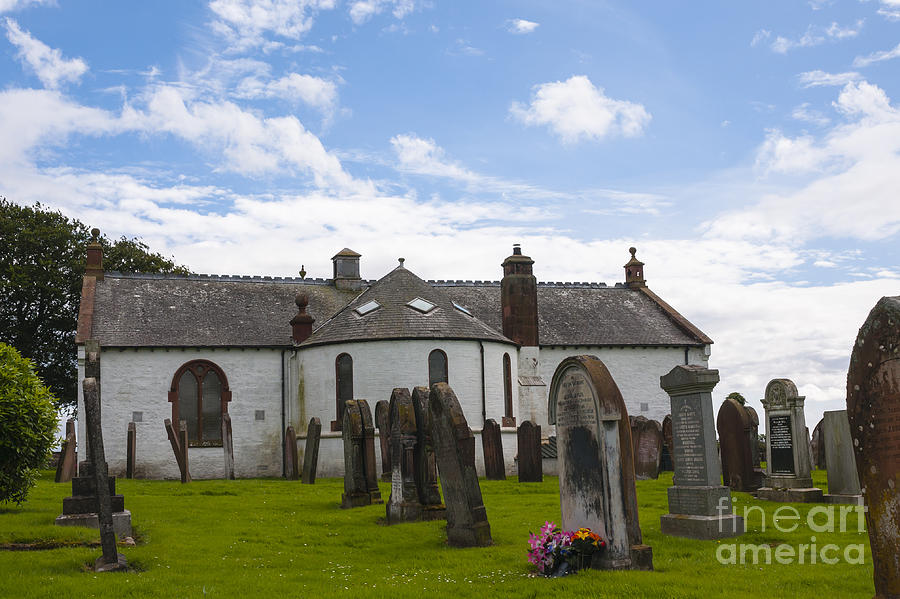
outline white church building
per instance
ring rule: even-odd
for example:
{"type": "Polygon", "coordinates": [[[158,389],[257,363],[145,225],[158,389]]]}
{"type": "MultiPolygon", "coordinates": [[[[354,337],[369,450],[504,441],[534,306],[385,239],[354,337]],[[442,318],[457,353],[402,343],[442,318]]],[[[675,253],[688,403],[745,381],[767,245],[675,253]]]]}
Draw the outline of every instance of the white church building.
{"type": "MultiPolygon", "coordinates": [[[[165,418],[188,423],[190,472],[193,478],[220,478],[225,475],[220,421],[227,411],[232,423],[235,474],[239,477],[282,476],[285,427],[294,426],[302,461],[307,423],[316,416],[322,423],[318,476],[343,475],[341,427],[343,401],[366,398],[371,408],[395,389],[446,381],[454,389],[479,443],[485,419],[500,421],[508,474],[515,474],[516,426],[529,419],[542,426],[545,437],[553,433],[547,421],[547,390],[555,368],[565,357],[576,354],[595,354],[606,364],[624,396],[629,414],[660,420],[669,412],[669,397],[659,388],[659,378],[678,364],[708,364],[712,340],[646,287],[642,265],[632,248],[623,283],[541,283],[533,276],[533,261],[516,246],[502,264],[501,281],[423,280],[401,264],[375,281],[360,278],[360,254],[346,248],[333,257],[333,276],[328,279],[200,275],[150,275],[103,272],[100,244],[90,243],[78,322],[79,381],[84,377],[84,342],[99,341],[103,436],[110,472],[121,475],[125,473],[127,426],[136,423],[135,475],[144,478],[179,478],[179,470],[163,424],[165,418]]],[[[77,438],[85,439],[83,402],[79,394],[77,438]]],[[[479,471],[483,472],[481,447],[476,452],[479,471]]]]}

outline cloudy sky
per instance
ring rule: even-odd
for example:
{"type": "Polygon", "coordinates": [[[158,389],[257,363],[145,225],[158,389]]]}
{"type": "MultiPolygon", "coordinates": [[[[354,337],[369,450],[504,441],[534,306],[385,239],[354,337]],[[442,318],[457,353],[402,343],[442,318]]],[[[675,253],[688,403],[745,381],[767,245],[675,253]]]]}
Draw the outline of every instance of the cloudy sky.
{"type": "Polygon", "coordinates": [[[589,0],[463,2],[456,0],[243,0],[124,2],[0,0],[0,194],[19,204],[41,202],[114,236],[136,236],[199,273],[295,275],[303,263],[310,276],[328,277],[331,256],[345,245],[361,253],[363,277],[380,278],[404,256],[408,267],[424,278],[499,279],[500,263],[517,241],[534,260],[539,280],[621,282],[629,246],[636,245],[650,286],[715,340],[710,366],[721,370],[716,401],[737,390],[757,405],[769,378],[791,377],[806,396],[810,429],[826,409],[843,409],[846,368],[856,331],[879,296],[900,294],[900,99],[900,0],[760,2],[608,2],[589,0]]]}

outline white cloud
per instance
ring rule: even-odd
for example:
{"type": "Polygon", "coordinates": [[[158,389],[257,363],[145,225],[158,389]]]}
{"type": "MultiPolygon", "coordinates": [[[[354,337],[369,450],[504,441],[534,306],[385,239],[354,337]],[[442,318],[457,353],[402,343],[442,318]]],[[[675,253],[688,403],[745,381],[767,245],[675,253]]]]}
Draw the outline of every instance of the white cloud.
{"type": "Polygon", "coordinates": [[[899,44],[890,50],[876,52],[864,57],[857,57],[854,59],[853,66],[859,68],[868,66],[874,63],[892,59],[900,57],[900,44],[899,44]]]}
{"type": "Polygon", "coordinates": [[[291,73],[279,79],[264,81],[256,77],[247,77],[238,84],[233,93],[236,98],[279,98],[293,102],[301,101],[328,114],[334,110],[337,100],[337,87],[334,82],[304,74],[291,73]]]}
{"type": "Polygon", "coordinates": [[[47,4],[54,4],[56,0],[0,0],[0,14],[24,9],[29,6],[47,4]]]}
{"type": "Polygon", "coordinates": [[[816,70],[801,73],[798,77],[800,81],[805,87],[828,86],[844,86],[848,82],[861,80],[862,76],[857,72],[830,73],[820,70],[816,70]]]}
{"type": "Polygon", "coordinates": [[[514,34],[526,34],[534,32],[539,27],[539,23],[519,18],[507,21],[507,31],[514,34]]]}
{"type": "Polygon", "coordinates": [[[759,29],[754,35],[750,44],[752,48],[757,45],[771,36],[771,31],[764,29],[759,29]]]}
{"type": "Polygon", "coordinates": [[[311,29],[316,14],[321,10],[329,10],[335,8],[335,0],[211,0],[209,7],[216,17],[212,24],[214,30],[227,38],[237,50],[266,45],[267,41],[265,35],[269,33],[289,39],[299,39],[311,29]]]}
{"type": "Polygon", "coordinates": [[[454,43],[454,48],[448,51],[449,54],[454,55],[476,56],[480,56],[484,54],[483,50],[472,45],[471,45],[469,41],[463,38],[457,38],[454,43]]]}
{"type": "MultiPolygon", "coordinates": [[[[810,25],[802,36],[797,39],[791,39],[781,36],[777,36],[770,46],[774,52],[784,54],[795,48],[813,47],[828,41],[837,41],[857,37],[864,24],[864,20],[860,19],[852,26],[843,27],[834,22],[827,27],[815,27],[810,25]]],[[[754,45],[763,39],[755,36],[751,45],[754,45]]],[[[767,31],[765,37],[769,37],[767,31]]]]}
{"type": "Polygon", "coordinates": [[[791,115],[794,119],[814,124],[820,126],[824,126],[830,123],[830,119],[819,111],[811,109],[809,103],[803,103],[793,109],[791,115]]]}
{"type": "Polygon", "coordinates": [[[635,137],[641,135],[651,119],[651,115],[641,104],[609,98],[585,76],[572,76],[568,80],[546,83],[535,86],[531,102],[528,106],[515,102],[511,105],[510,114],[525,125],[547,125],[563,142],[572,143],[581,139],[598,140],[613,136],[635,137]]]}
{"type": "Polygon", "coordinates": [[[393,15],[396,19],[401,19],[415,10],[415,0],[356,0],[350,5],[349,14],[354,24],[359,25],[364,23],[374,16],[381,13],[390,8],[393,15]]]}
{"type": "Polygon", "coordinates": [[[896,0],[881,0],[881,6],[877,11],[878,14],[892,21],[900,20],[900,1],[896,0]]]}
{"type": "Polygon", "coordinates": [[[65,59],[59,49],[51,48],[39,40],[35,39],[29,32],[21,29],[16,21],[6,17],[5,22],[8,40],[18,48],[17,57],[34,71],[45,87],[53,89],[58,88],[61,82],[78,82],[81,77],[88,69],[87,65],[81,58],[65,59]]]}

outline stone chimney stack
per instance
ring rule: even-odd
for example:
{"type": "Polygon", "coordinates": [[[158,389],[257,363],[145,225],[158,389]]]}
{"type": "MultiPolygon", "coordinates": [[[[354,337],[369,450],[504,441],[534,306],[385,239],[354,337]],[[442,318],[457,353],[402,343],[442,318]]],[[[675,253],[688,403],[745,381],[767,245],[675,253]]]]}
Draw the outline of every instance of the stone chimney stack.
{"type": "Polygon", "coordinates": [[[629,248],[631,259],[624,265],[626,278],[625,279],[625,286],[631,288],[646,287],[646,284],[643,271],[644,263],[638,260],[635,255],[637,250],[633,247],[629,248]]]}
{"type": "Polygon", "coordinates": [[[91,229],[92,238],[87,247],[87,256],[85,272],[85,276],[90,276],[95,277],[98,281],[104,279],[103,260],[103,254],[102,247],[99,241],[100,230],[96,228],[91,229]]]}
{"type": "Polygon", "coordinates": [[[298,313],[292,318],[290,322],[292,329],[292,340],[298,344],[310,337],[312,333],[313,324],[315,320],[306,310],[309,302],[308,296],[304,293],[299,293],[294,300],[298,308],[298,313]]]}
{"type": "Polygon", "coordinates": [[[502,265],[504,275],[501,281],[501,298],[503,334],[510,339],[523,346],[538,346],[538,326],[537,281],[533,274],[532,267],[534,261],[522,254],[519,244],[513,244],[513,254],[505,259],[502,265]]]}
{"type": "Polygon", "coordinates": [[[339,289],[346,290],[356,290],[361,288],[360,265],[360,254],[348,248],[345,248],[332,257],[333,265],[333,278],[335,286],[339,289]]]}

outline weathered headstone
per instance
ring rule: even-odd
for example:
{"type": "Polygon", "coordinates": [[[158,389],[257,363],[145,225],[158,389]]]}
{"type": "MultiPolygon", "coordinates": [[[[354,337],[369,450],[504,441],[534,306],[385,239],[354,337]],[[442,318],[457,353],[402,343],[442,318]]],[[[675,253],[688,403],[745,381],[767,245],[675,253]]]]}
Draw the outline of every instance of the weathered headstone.
{"type": "Polygon", "coordinates": [[[882,298],[871,311],[859,331],[851,356],[847,382],[847,409],[857,468],[867,508],[866,520],[874,569],[874,585],[877,599],[900,598],[900,296],[882,298]]]}
{"type": "Polygon", "coordinates": [[[366,400],[358,399],[345,401],[342,430],[344,449],[344,465],[345,469],[344,482],[345,491],[342,497],[342,508],[360,507],[374,503],[383,503],[378,489],[375,471],[374,434],[371,412],[366,400]]]}
{"type": "Polygon", "coordinates": [[[500,426],[494,419],[487,419],[481,433],[485,470],[485,478],[492,480],[505,480],[506,477],[500,426]]]}
{"type": "Polygon", "coordinates": [[[126,450],[126,478],[133,479],[135,471],[136,451],[136,426],[134,422],[129,422],[127,429],[126,450]]]}
{"type": "Polygon", "coordinates": [[[753,467],[759,471],[759,486],[761,486],[764,473],[761,468],[762,458],[765,454],[765,443],[759,439],[759,418],[755,409],[751,406],[744,404],[743,407],[749,417],[750,425],[747,430],[747,434],[751,449],[753,467]]]}
{"type": "Polygon", "coordinates": [[[395,388],[392,392],[389,405],[391,440],[391,463],[392,467],[391,494],[386,506],[386,513],[388,524],[421,520],[423,511],[416,486],[415,467],[415,455],[418,438],[418,430],[414,405],[408,389],[404,388],[395,388]]]}
{"type": "Polygon", "coordinates": [[[314,484],[316,478],[319,447],[321,432],[321,420],[317,417],[313,417],[308,424],[306,435],[306,443],[304,453],[304,461],[302,475],[302,482],[308,484],[314,484]]]}
{"type": "Polygon", "coordinates": [[[382,469],[381,480],[391,480],[392,476],[392,465],[391,432],[389,408],[389,402],[386,400],[379,400],[375,406],[375,423],[378,429],[382,469]]]}
{"type": "Polygon", "coordinates": [[[672,422],[671,414],[667,414],[661,423],[663,439],[663,449],[660,461],[660,471],[674,471],[674,464],[672,454],[673,443],[672,422]]]}
{"type": "Polygon", "coordinates": [[[231,417],[226,411],[222,415],[222,436],[224,455],[224,471],[226,480],[235,480],[234,463],[233,442],[231,417]]]}
{"type": "Polygon", "coordinates": [[[812,433],[810,441],[810,454],[813,467],[822,470],[827,470],[826,447],[827,441],[824,435],[825,432],[823,428],[824,418],[817,423],[812,433]]]}
{"type": "Polygon", "coordinates": [[[66,435],[62,445],[55,478],[55,482],[69,482],[77,473],[76,437],[74,420],[69,419],[66,423],[66,435]]]}
{"type": "Polygon", "coordinates": [[[661,424],[654,420],[650,420],[643,416],[639,416],[633,419],[632,432],[632,437],[635,473],[636,478],[640,480],[657,479],[659,475],[659,467],[662,450],[663,438],[661,424]]]}
{"type": "Polygon", "coordinates": [[[416,459],[415,464],[416,484],[420,502],[423,506],[423,520],[430,520],[442,519],[446,517],[446,507],[442,501],[438,484],[437,469],[432,431],[431,413],[429,409],[429,398],[430,390],[426,387],[414,387],[412,394],[412,399],[416,415],[417,431],[416,459]]]}
{"type": "Polygon", "coordinates": [[[773,379],[766,387],[765,397],[762,402],[765,409],[766,423],[766,475],[763,486],[758,491],[758,498],[771,501],[794,502],[823,502],[821,489],[813,487],[811,475],[811,464],[804,410],[805,397],[799,396],[795,384],[788,379],[773,379]]]}
{"type": "Polygon", "coordinates": [[[530,420],[526,420],[519,427],[517,433],[518,467],[518,482],[543,482],[541,447],[541,427],[530,420]]]}
{"type": "Polygon", "coordinates": [[[435,383],[430,390],[429,403],[435,452],[446,509],[448,544],[459,547],[484,546],[492,544],[490,528],[482,498],[475,465],[475,439],[453,390],[445,383],[435,383]]]}
{"type": "Polygon", "coordinates": [[[181,482],[186,483],[191,481],[186,457],[187,455],[187,446],[183,447],[178,434],[170,419],[164,419],[164,425],[181,475],[181,482]]]}
{"type": "Polygon", "coordinates": [[[829,503],[863,505],[863,499],[853,449],[850,427],[846,409],[837,411],[826,411],[821,422],[821,434],[820,439],[824,440],[827,468],[828,493],[824,495],[824,500],[829,503]]]}
{"type": "Polygon", "coordinates": [[[726,398],[720,407],[717,415],[716,424],[719,440],[723,483],[734,491],[751,492],[759,488],[762,483],[762,472],[753,464],[753,450],[756,445],[756,429],[750,411],[733,398],[726,398]]]}
{"type": "Polygon", "coordinates": [[[178,434],[179,446],[182,452],[184,468],[185,472],[182,476],[182,482],[187,482],[191,480],[189,473],[189,434],[186,421],[181,419],[179,422],[178,434]],[[187,480],[183,480],[187,474],[187,480]]]}
{"type": "Polygon", "coordinates": [[[285,429],[284,450],[284,476],[289,480],[298,480],[300,477],[296,434],[292,424],[285,429]]]}
{"type": "Polygon", "coordinates": [[[719,380],[718,371],[695,365],[678,365],[660,379],[660,385],[670,396],[677,484],[668,488],[668,501],[670,513],[661,517],[661,532],[668,535],[707,540],[737,536],[744,532],[743,518],[734,515],[730,489],[721,484],[721,471],[716,443],[711,392],[719,380]]]}
{"type": "Polygon", "coordinates": [[[564,530],[577,530],[582,527],[590,528],[604,539],[608,548],[592,560],[591,567],[599,569],[652,569],[652,549],[642,543],[635,487],[631,432],[627,410],[621,394],[605,365],[596,356],[571,356],[562,361],[555,371],[550,388],[548,409],[549,423],[556,425],[561,511],[561,525],[564,530]]]}

